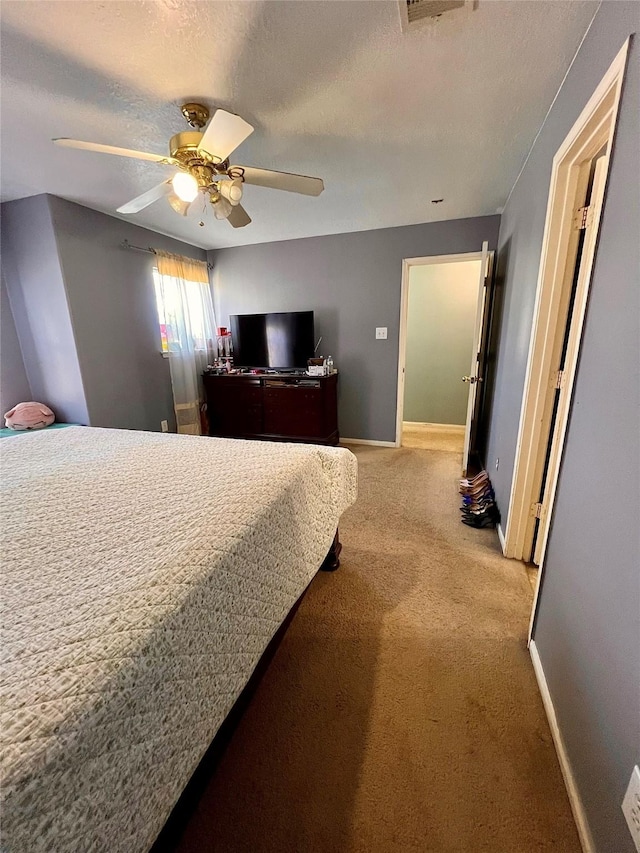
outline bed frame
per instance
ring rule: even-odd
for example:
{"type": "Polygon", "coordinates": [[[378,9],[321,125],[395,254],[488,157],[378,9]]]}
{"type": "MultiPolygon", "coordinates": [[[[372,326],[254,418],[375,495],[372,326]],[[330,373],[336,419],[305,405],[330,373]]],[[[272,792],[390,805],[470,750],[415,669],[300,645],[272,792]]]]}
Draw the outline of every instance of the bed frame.
{"type": "MultiPolygon", "coordinates": [[[[253,695],[273,658],[309,588],[309,584],[295,603],[282,624],[266,648],[249,680],[238,697],[185,788],[153,845],[148,853],[173,853],[210,780],[214,774],[253,695]]],[[[339,558],[342,548],[337,529],[334,539],[327,555],[318,571],[333,572],[340,566],[339,558]]]]}

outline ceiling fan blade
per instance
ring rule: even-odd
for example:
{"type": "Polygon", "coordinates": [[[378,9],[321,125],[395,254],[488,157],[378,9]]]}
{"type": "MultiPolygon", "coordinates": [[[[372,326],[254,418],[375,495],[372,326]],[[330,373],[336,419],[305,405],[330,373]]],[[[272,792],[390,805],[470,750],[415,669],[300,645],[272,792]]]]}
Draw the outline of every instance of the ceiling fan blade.
{"type": "Polygon", "coordinates": [[[200,141],[199,146],[215,157],[223,161],[253,132],[254,128],[239,116],[218,108],[214,114],[200,141]]]}
{"type": "Polygon", "coordinates": [[[173,165],[178,162],[172,157],[134,150],[96,143],[92,143],[65,138],[56,138],[51,141],[60,146],[92,151],[126,157],[150,161],[159,163],[173,165]]]}
{"type": "Polygon", "coordinates": [[[242,168],[244,172],[244,183],[313,196],[319,196],[324,189],[323,179],[283,172],[243,166],[234,168],[242,168]]]}
{"type": "Polygon", "coordinates": [[[140,195],[117,209],[117,212],[123,214],[134,214],[139,212],[164,196],[169,195],[172,190],[172,186],[171,181],[165,181],[140,195]]]}
{"type": "Polygon", "coordinates": [[[228,215],[227,220],[234,228],[238,228],[246,226],[252,221],[244,208],[239,204],[232,208],[231,213],[228,215]]]}

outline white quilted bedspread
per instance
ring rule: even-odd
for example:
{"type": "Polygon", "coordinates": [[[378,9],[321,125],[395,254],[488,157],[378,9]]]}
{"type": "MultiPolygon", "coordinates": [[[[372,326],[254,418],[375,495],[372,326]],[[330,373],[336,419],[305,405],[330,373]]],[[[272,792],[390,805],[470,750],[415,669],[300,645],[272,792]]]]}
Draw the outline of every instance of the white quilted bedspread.
{"type": "Polygon", "coordinates": [[[144,852],[151,846],[183,788],[283,619],[310,581],[328,551],[341,514],[356,498],[356,461],[345,449],[75,427],[2,440],[2,655],[1,688],[3,850],[13,853],[144,852]]]}

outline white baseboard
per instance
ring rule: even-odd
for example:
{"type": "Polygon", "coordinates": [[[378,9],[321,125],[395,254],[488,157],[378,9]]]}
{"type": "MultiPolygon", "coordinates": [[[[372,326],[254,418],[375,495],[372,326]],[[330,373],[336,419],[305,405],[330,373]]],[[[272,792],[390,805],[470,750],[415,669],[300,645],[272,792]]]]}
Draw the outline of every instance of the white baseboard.
{"type": "Polygon", "coordinates": [[[597,853],[588,824],[586,815],[575,780],[570,762],[559,726],[540,657],[534,640],[531,640],[529,648],[534,670],[551,732],[578,833],[584,853],[597,853]]]}
{"type": "Polygon", "coordinates": [[[404,421],[403,426],[414,428],[424,428],[429,431],[437,432],[438,431],[459,433],[464,436],[466,425],[452,424],[428,423],[426,422],[414,422],[404,421]]]}
{"type": "Polygon", "coordinates": [[[396,446],[395,442],[372,440],[349,438],[340,438],[340,444],[364,445],[395,448],[396,446]]]}
{"type": "Polygon", "coordinates": [[[496,527],[498,537],[501,547],[503,555],[507,556],[506,555],[506,543],[503,530],[502,531],[501,523],[498,523],[496,527]]]}

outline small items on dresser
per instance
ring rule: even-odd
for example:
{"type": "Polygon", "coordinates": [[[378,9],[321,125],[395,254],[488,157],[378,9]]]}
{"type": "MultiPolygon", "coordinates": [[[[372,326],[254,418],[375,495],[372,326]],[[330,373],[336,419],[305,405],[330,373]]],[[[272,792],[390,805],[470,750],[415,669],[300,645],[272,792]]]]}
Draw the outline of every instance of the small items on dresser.
{"type": "Polygon", "coordinates": [[[468,526],[479,528],[494,526],[501,519],[494,499],[495,495],[488,474],[485,469],[472,478],[464,478],[460,480],[459,490],[463,500],[463,505],[460,509],[462,513],[461,521],[468,526]]]}
{"type": "Polygon", "coordinates": [[[232,358],[233,352],[233,347],[231,334],[226,327],[219,327],[216,343],[217,352],[215,353],[218,358],[223,359],[228,359],[232,358]]]}
{"type": "Polygon", "coordinates": [[[308,364],[307,373],[310,376],[326,376],[327,372],[326,368],[324,364],[324,359],[320,358],[313,358],[315,359],[310,359],[308,364]]]}
{"type": "Polygon", "coordinates": [[[334,373],[334,363],[332,355],[327,357],[315,357],[308,360],[307,372],[309,376],[326,376],[334,373]]]}

